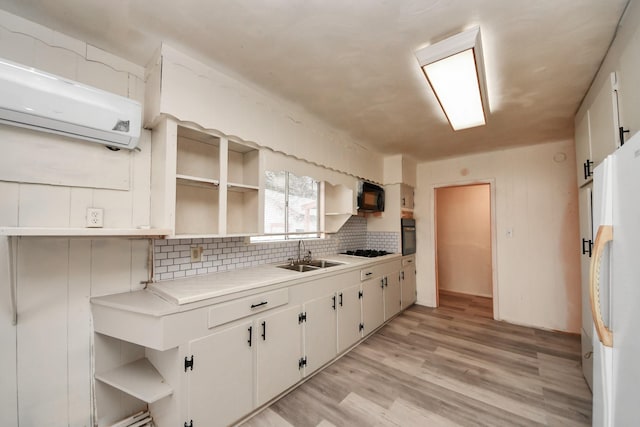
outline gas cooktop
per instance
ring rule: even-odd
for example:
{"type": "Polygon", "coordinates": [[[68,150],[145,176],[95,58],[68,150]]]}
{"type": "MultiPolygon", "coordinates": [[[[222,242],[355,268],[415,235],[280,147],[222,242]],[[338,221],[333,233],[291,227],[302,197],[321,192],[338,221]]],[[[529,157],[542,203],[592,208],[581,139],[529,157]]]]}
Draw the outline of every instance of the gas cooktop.
{"type": "Polygon", "coordinates": [[[349,250],[340,254],[347,255],[363,257],[370,257],[368,258],[382,256],[392,254],[392,252],[382,250],[364,249],[360,249],[356,250],[349,250]]]}

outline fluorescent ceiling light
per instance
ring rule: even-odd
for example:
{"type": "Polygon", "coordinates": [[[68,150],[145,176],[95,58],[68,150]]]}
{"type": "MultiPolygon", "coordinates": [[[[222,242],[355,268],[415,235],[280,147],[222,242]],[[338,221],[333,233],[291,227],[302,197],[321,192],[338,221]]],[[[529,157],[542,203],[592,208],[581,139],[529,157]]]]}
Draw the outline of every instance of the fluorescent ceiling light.
{"type": "Polygon", "coordinates": [[[479,26],[417,51],[415,54],[425,75],[453,129],[458,130],[479,126],[486,124],[486,114],[488,110],[488,103],[486,97],[486,88],[479,26]]]}

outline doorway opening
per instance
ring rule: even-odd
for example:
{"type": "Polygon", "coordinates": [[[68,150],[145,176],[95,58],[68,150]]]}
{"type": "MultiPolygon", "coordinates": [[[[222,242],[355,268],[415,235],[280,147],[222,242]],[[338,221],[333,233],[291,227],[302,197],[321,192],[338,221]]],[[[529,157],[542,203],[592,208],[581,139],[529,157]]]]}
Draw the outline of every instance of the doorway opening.
{"type": "Polygon", "coordinates": [[[470,184],[435,188],[435,208],[436,284],[437,306],[442,305],[482,317],[496,318],[494,310],[494,275],[492,223],[492,206],[491,185],[487,183],[470,184]]]}

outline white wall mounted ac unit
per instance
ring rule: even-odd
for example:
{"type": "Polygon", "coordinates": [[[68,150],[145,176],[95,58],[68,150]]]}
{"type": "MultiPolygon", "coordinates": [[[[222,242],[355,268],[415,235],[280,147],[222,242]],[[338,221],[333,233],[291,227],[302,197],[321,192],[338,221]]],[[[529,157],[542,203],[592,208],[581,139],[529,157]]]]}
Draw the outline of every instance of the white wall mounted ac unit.
{"type": "Polygon", "coordinates": [[[137,145],[141,129],[141,105],[137,101],[108,92],[6,60],[0,58],[0,123],[44,131],[104,144],[111,147],[134,149],[137,145]]]}

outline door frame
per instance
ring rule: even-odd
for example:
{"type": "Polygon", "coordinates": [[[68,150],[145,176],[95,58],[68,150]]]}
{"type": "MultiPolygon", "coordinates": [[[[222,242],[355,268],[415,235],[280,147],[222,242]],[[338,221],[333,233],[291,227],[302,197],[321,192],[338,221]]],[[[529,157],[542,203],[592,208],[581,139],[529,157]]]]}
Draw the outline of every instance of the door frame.
{"type": "Polygon", "coordinates": [[[475,185],[488,184],[490,192],[490,212],[492,275],[492,284],[493,318],[500,321],[499,308],[499,302],[497,266],[497,238],[496,215],[496,202],[495,179],[490,179],[459,181],[436,184],[432,185],[432,194],[430,207],[433,236],[434,258],[434,268],[436,307],[439,306],[439,295],[437,243],[437,226],[436,203],[436,190],[440,188],[453,187],[459,187],[475,185]]]}

